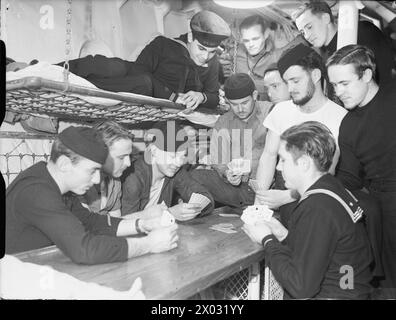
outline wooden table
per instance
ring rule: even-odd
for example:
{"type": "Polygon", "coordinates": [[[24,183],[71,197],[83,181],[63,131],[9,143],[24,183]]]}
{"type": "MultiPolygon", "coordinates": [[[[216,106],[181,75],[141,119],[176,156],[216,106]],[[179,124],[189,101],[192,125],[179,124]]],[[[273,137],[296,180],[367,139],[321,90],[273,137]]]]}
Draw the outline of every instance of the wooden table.
{"type": "MultiPolygon", "coordinates": [[[[179,247],[168,252],[156,254],[150,254],[131,259],[126,262],[111,263],[91,266],[75,264],[58,249],[54,246],[20,253],[15,256],[23,261],[35,263],[41,265],[49,265],[59,271],[64,272],[84,281],[98,283],[122,291],[128,290],[137,277],[142,277],[143,291],[147,299],[186,299],[235,273],[255,264],[257,272],[257,263],[263,259],[264,254],[261,246],[252,242],[241,229],[242,221],[236,217],[222,217],[217,212],[207,217],[199,218],[180,224],[178,229],[179,241],[179,247]],[[237,233],[229,234],[209,229],[212,225],[219,223],[232,223],[238,231],[237,233]]],[[[257,284],[257,277],[253,282],[257,284]]],[[[258,298],[254,294],[252,298],[258,298]]]]}

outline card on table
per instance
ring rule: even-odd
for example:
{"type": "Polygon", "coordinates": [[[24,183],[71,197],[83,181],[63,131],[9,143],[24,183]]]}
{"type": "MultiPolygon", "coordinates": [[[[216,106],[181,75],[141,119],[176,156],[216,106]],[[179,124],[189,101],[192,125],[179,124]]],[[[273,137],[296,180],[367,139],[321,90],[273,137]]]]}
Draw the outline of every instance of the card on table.
{"type": "Polygon", "coordinates": [[[233,224],[229,223],[219,223],[221,224],[216,224],[211,226],[210,229],[226,233],[230,234],[231,233],[237,233],[237,229],[236,231],[235,228],[233,224]]]}

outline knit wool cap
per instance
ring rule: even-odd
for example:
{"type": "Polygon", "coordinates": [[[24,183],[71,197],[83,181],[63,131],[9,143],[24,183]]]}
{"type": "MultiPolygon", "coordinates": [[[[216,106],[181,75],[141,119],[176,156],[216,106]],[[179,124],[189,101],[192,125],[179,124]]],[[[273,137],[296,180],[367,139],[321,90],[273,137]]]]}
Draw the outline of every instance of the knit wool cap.
{"type": "Polygon", "coordinates": [[[281,77],[283,77],[283,75],[289,67],[293,66],[294,65],[300,65],[300,64],[299,60],[313,53],[316,53],[316,51],[309,47],[303,44],[299,44],[296,46],[291,48],[284,53],[281,57],[278,62],[278,67],[281,77]]]}
{"type": "Polygon", "coordinates": [[[183,126],[179,123],[175,121],[161,121],[154,125],[153,128],[147,131],[148,142],[152,143],[158,148],[164,151],[169,152],[177,152],[182,151],[188,148],[188,141],[189,137],[187,131],[184,130],[183,126]]]}
{"type": "Polygon", "coordinates": [[[237,73],[230,76],[225,82],[224,87],[225,97],[230,100],[234,100],[244,98],[252,94],[254,90],[256,90],[255,84],[249,75],[242,73],[237,73]]]}
{"type": "Polygon", "coordinates": [[[58,136],[59,140],[68,148],[79,155],[102,165],[104,164],[108,155],[108,149],[106,145],[102,139],[98,131],[94,129],[86,127],[77,127],[71,126],[62,131],[58,136]]]}
{"type": "Polygon", "coordinates": [[[220,43],[231,35],[231,31],[228,24],[218,15],[210,11],[203,10],[195,14],[192,18],[190,23],[190,27],[193,34],[200,44],[207,47],[214,48],[220,45],[220,43]]]}

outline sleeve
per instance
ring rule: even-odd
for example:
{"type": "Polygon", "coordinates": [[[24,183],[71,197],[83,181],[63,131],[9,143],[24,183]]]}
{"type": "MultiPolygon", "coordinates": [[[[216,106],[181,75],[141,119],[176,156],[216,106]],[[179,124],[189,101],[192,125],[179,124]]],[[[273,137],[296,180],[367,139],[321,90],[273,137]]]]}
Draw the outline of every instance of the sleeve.
{"type": "Polygon", "coordinates": [[[225,176],[225,173],[227,169],[227,165],[231,160],[231,152],[230,148],[231,144],[231,141],[228,130],[226,129],[226,125],[223,120],[223,116],[221,116],[216,123],[212,131],[210,139],[210,153],[211,165],[221,176],[225,176]]]}
{"type": "Polygon", "coordinates": [[[23,194],[23,201],[16,201],[16,209],[30,224],[38,229],[46,235],[56,246],[76,263],[91,264],[95,264],[126,260],[128,253],[128,245],[126,239],[105,235],[101,235],[95,234],[86,230],[82,222],[74,216],[63,202],[59,194],[47,185],[41,185],[33,184],[21,190],[23,194]]]}
{"type": "Polygon", "coordinates": [[[394,63],[392,50],[390,42],[380,29],[378,29],[373,23],[366,21],[359,23],[358,43],[362,45],[366,46],[372,50],[375,56],[376,63],[377,67],[377,71],[379,75],[380,84],[384,84],[388,83],[392,81],[392,69],[395,65],[394,63]]]}
{"type": "MultiPolygon", "coordinates": [[[[293,242],[293,251],[288,245],[283,245],[276,240],[268,242],[265,248],[265,259],[269,262],[269,266],[275,277],[281,284],[284,289],[294,298],[311,298],[319,293],[320,287],[328,267],[331,255],[335,248],[336,242],[336,229],[331,217],[333,215],[328,208],[323,206],[321,208],[322,214],[318,214],[317,208],[311,207],[305,205],[298,210],[304,210],[304,217],[301,217],[295,230],[293,230],[294,235],[293,242]]],[[[292,214],[299,214],[296,211],[292,214]]]]}
{"type": "Polygon", "coordinates": [[[211,194],[207,190],[207,189],[191,177],[191,175],[182,167],[175,176],[175,183],[174,187],[181,197],[184,202],[189,202],[190,198],[193,193],[197,193],[202,195],[210,199],[210,203],[203,209],[199,216],[204,216],[209,214],[213,211],[214,207],[214,200],[211,194]]]}
{"type": "Polygon", "coordinates": [[[390,21],[387,27],[390,31],[391,29],[391,32],[396,32],[396,16],[394,19],[390,21]]]}
{"type": "Polygon", "coordinates": [[[360,162],[357,158],[355,154],[354,150],[351,144],[346,139],[349,135],[345,128],[354,128],[348,124],[345,120],[341,124],[338,140],[339,147],[340,151],[340,155],[337,166],[336,171],[336,177],[343,183],[344,187],[352,191],[355,190],[359,190],[363,187],[364,183],[363,177],[364,175],[362,166],[360,162]]]}
{"type": "Polygon", "coordinates": [[[242,49],[243,44],[239,46],[237,50],[236,63],[236,73],[244,73],[248,74],[249,72],[248,63],[246,53],[245,54],[243,47],[242,49]]]}
{"type": "Polygon", "coordinates": [[[122,216],[136,212],[144,209],[141,205],[142,189],[143,187],[139,181],[138,177],[134,173],[130,173],[126,178],[122,184],[121,210],[122,216]]]}
{"type": "Polygon", "coordinates": [[[91,212],[87,209],[83,207],[78,197],[74,196],[68,196],[65,201],[68,208],[81,222],[86,230],[90,231],[94,234],[99,234],[103,235],[116,236],[117,230],[121,219],[111,217],[107,215],[103,215],[91,212]]]}
{"type": "MultiPolygon", "coordinates": [[[[127,75],[128,67],[129,62],[125,60],[118,58],[110,58],[100,55],[96,55],[94,56],[90,55],[83,58],[74,59],[69,61],[69,71],[81,77],[86,78],[92,77],[107,78],[123,77],[127,75]]],[[[56,64],[63,67],[64,62],[56,64]]]]}
{"type": "Polygon", "coordinates": [[[281,115],[281,104],[277,104],[268,114],[265,119],[264,118],[263,124],[267,129],[272,131],[280,136],[282,133],[282,129],[277,120],[281,115]]]}
{"type": "Polygon", "coordinates": [[[145,74],[150,76],[150,80],[152,84],[153,90],[153,97],[159,98],[168,99],[172,96],[173,91],[153,76],[153,75],[161,62],[162,58],[166,49],[164,42],[166,38],[158,36],[147,45],[145,47],[139,55],[135,62],[131,65],[129,72],[135,74],[145,74]]]}
{"type": "Polygon", "coordinates": [[[138,66],[142,72],[146,72],[152,74],[157,68],[161,58],[161,54],[163,53],[163,48],[162,44],[161,37],[157,37],[147,45],[145,47],[139,55],[135,62],[135,66],[138,66]]]}
{"type": "Polygon", "coordinates": [[[203,93],[207,96],[207,101],[199,106],[201,107],[206,108],[212,108],[212,109],[217,107],[219,103],[219,91],[220,87],[219,78],[219,74],[220,64],[215,56],[209,64],[209,68],[208,75],[207,79],[203,82],[203,93]]]}

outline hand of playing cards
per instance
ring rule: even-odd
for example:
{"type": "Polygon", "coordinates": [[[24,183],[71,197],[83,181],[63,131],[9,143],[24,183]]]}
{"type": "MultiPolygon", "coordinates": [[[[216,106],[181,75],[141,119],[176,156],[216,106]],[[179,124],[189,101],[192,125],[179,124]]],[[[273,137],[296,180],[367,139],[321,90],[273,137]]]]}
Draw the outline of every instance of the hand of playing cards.
{"type": "Polygon", "coordinates": [[[201,194],[193,193],[190,198],[189,203],[184,203],[182,202],[170,208],[171,214],[179,221],[185,221],[190,220],[194,218],[209,204],[210,204],[211,200],[207,197],[201,194]]]}
{"type": "Polygon", "coordinates": [[[251,161],[246,159],[238,158],[240,159],[233,159],[227,166],[229,170],[230,170],[232,175],[245,175],[250,173],[251,169],[251,161]]]}
{"type": "Polygon", "coordinates": [[[175,218],[168,210],[164,210],[162,215],[161,218],[161,226],[166,227],[170,226],[174,224],[175,224],[175,218]]]}
{"type": "Polygon", "coordinates": [[[204,208],[205,210],[206,206],[210,204],[211,200],[207,197],[201,194],[196,193],[192,193],[192,194],[188,203],[191,204],[195,204],[199,205],[201,209],[200,208],[199,214],[204,208]]]}
{"type": "Polygon", "coordinates": [[[265,222],[270,222],[273,214],[273,211],[269,209],[266,205],[252,205],[254,206],[249,206],[244,210],[242,215],[241,218],[243,222],[250,225],[254,225],[259,224],[265,222]]]}

